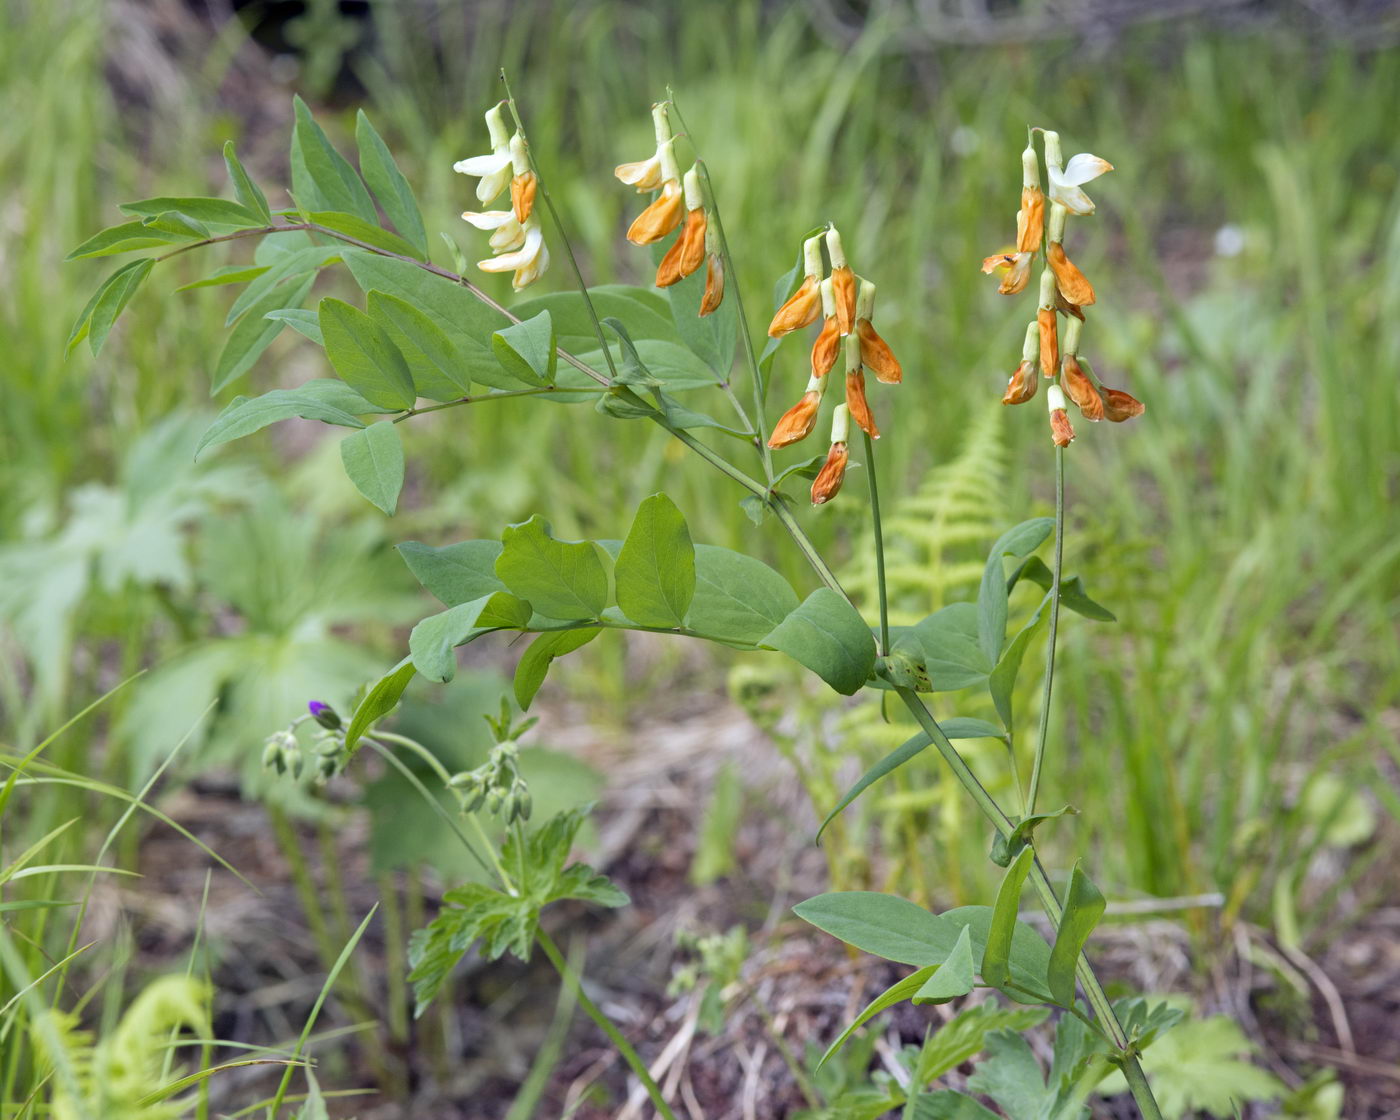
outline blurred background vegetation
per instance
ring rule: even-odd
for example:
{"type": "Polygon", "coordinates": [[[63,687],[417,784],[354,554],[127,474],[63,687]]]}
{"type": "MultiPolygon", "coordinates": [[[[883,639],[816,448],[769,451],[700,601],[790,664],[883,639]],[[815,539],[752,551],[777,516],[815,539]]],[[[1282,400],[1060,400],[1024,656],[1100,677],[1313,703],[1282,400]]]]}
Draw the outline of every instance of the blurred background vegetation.
{"type": "MultiPolygon", "coordinates": [[[[456,215],[474,200],[451,162],[483,149],[482,111],[501,94],[496,70],[505,65],[590,282],[647,283],[650,257],[620,241],[635,202],[610,169],[650,150],[648,106],[672,88],[709,166],[750,306],[760,306],[813,223],[836,221],[859,268],[880,284],[880,328],[905,363],[904,386],[878,395],[882,490],[897,513],[890,546],[910,572],[896,609],[921,613],[975,591],[975,559],[1005,524],[1046,511],[1051,485],[1044,413],[997,403],[1019,353],[1025,305],[1000,299],[977,265],[1010,239],[1026,125],[1044,125],[1116,166],[1096,188],[1097,220],[1072,224],[1073,255],[1100,293],[1084,345],[1104,379],[1147,402],[1141,421],[1085,430],[1069,455],[1068,564],[1120,621],[1066,624],[1046,789],[1083,813],[1045,837],[1060,867],[1086,852],[1111,900],[1205,898],[1170,914],[1203,989],[1232,968],[1244,928],[1280,976],[1273,1013],[1302,1042],[1345,1051],[1336,1016],[1305,966],[1387,920],[1400,806],[1400,541],[1394,513],[1400,469],[1400,164],[1397,20],[1388,4],[992,5],[569,2],[420,0],[224,5],[194,0],[16,0],[0,11],[0,228],[3,452],[0,475],[0,747],[16,756],[139,668],[150,670],[48,750],[51,764],[134,789],[184,741],[167,779],[235,773],[252,789],[261,739],[315,695],[340,701],[391,662],[422,602],[389,546],[403,539],[462,540],[543,511],[562,535],[618,536],[639,499],[664,486],[686,513],[697,540],[761,550],[805,590],[808,581],[771,524],[759,528],[700,470],[679,471],[666,437],[520,401],[419,419],[410,429],[408,501],[391,523],[364,505],[342,478],[333,439],[309,423],[275,429],[191,464],[192,443],[219,401],[207,399],[228,299],[219,288],[167,296],[200,265],[172,267],[140,294],[98,361],[64,343],[102,270],[61,258],[133,197],[225,193],[220,147],[230,137],[273,199],[285,184],[291,93],[301,92],[340,141],[365,106],[416,188],[427,222],[473,255],[479,245],[456,215]]],[[[697,663],[664,646],[598,646],[551,684],[552,700],[626,757],[629,724],[696,690],[720,710],[727,679],[825,809],[853,775],[891,745],[860,711],[831,726],[828,699],[738,657],[697,663]]],[[[958,790],[930,763],[906,769],[825,848],[831,879],[948,903],[988,898],[993,870],[958,790]]],[[[92,829],[65,832],[45,858],[84,863],[123,806],[59,786],[37,792],[8,848],[90,808],[92,829]]],[[[804,518],[860,585],[868,548],[855,493],[804,518]]],[[[321,377],[320,352],[286,333],[251,374],[260,389],[321,377]]],[[[779,359],[772,399],[795,398],[807,376],[797,346],[779,359]]],[[[58,921],[32,935],[34,964],[68,932],[58,921]]],[[[978,768],[1004,783],[1005,755],[985,743],[978,768]]],[[[689,698],[674,719],[708,718],[689,698]]],[[[569,286],[557,265],[543,289],[569,286]]]]}

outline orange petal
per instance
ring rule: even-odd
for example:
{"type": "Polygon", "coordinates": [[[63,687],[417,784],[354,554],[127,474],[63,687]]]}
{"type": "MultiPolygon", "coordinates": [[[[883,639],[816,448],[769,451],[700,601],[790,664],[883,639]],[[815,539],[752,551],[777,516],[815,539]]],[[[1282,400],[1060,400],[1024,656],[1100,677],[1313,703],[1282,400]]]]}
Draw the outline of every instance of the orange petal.
{"type": "Polygon", "coordinates": [[[840,337],[835,316],[833,315],[826,318],[811,351],[811,365],[812,375],[819,378],[826,376],[835,365],[840,349],[840,337]]]}
{"type": "Polygon", "coordinates": [[[990,274],[999,267],[1010,267],[1014,262],[1013,254],[999,253],[984,258],[981,269],[984,274],[990,274]]]}
{"type": "Polygon", "coordinates": [[[703,209],[698,208],[687,213],[685,228],[659,264],[656,279],[656,287],[668,287],[696,271],[705,260],[704,247],[705,216],[703,209]]]}
{"type": "Polygon", "coordinates": [[[846,374],[846,401],[851,416],[860,428],[873,439],[879,439],[879,432],[872,415],[865,393],[865,380],[863,372],[858,372],[846,374]]]}
{"type": "Polygon", "coordinates": [[[679,182],[672,180],[664,183],[660,195],[634,220],[627,233],[628,240],[637,245],[651,244],[661,239],[674,230],[681,220],[684,212],[683,195],[679,182]]]}
{"type": "Polygon", "coordinates": [[[1056,292],[1056,310],[1064,314],[1073,316],[1083,322],[1085,321],[1085,317],[1079,305],[1073,304],[1066,300],[1062,292],[1057,287],[1056,292]]]}
{"type": "Polygon", "coordinates": [[[1043,234],[1044,220],[1044,196],[1039,186],[1023,187],[1021,208],[1017,216],[1018,233],[1017,251],[1033,253],[1039,249],[1043,234]]]}
{"type": "Polygon", "coordinates": [[[1104,418],[1104,403],[1093,383],[1080,365],[1075,355],[1067,354],[1063,358],[1061,380],[1061,385],[1066,395],[1079,407],[1084,418],[1090,421],[1098,421],[1104,418]]]}
{"type": "Polygon", "coordinates": [[[1145,405],[1124,391],[1105,387],[1102,390],[1105,418],[1113,422],[1122,422],[1142,415],[1145,410],[1145,405]]]}
{"type": "Polygon", "coordinates": [[[1026,252],[1019,252],[1009,259],[1010,267],[998,288],[999,294],[1008,295],[1017,294],[1026,288],[1029,277],[1029,272],[1033,254],[1026,252]]]}
{"type": "Polygon", "coordinates": [[[833,270],[831,277],[839,332],[843,337],[851,332],[855,321],[856,283],[853,271],[847,265],[833,270]]]}
{"type": "Polygon", "coordinates": [[[768,329],[769,337],[780,337],[792,331],[806,326],[815,321],[819,314],[821,303],[819,285],[816,276],[808,275],[797,290],[776,313],[768,329]]]}
{"type": "Polygon", "coordinates": [[[1050,414],[1050,420],[1053,443],[1060,448],[1066,447],[1075,439],[1075,434],[1069,420],[1066,410],[1062,409],[1055,409],[1050,414]]]}
{"type": "Polygon", "coordinates": [[[1056,312],[1043,308],[1037,311],[1040,346],[1040,372],[1048,377],[1055,377],[1058,371],[1059,361],[1057,323],[1056,312]]]}
{"type": "Polygon", "coordinates": [[[707,316],[719,308],[723,299],[725,282],[723,261],[719,254],[711,253],[708,258],[706,284],[699,312],[700,317],[707,316]]]}
{"type": "Polygon", "coordinates": [[[683,245],[680,266],[682,276],[689,276],[698,270],[705,261],[705,249],[707,222],[706,213],[702,207],[698,207],[687,214],[686,223],[679,242],[683,245]]]}
{"type": "Polygon", "coordinates": [[[805,393],[798,403],[786,412],[777,423],[768,442],[770,448],[782,448],[805,439],[813,430],[820,408],[821,396],[813,389],[805,393]]]}
{"type": "Polygon", "coordinates": [[[825,463],[813,483],[811,490],[811,500],[814,505],[819,505],[828,501],[838,493],[844,480],[848,456],[846,442],[832,443],[825,463]]]}
{"type": "Polygon", "coordinates": [[[1047,251],[1047,260],[1055,276],[1058,288],[1068,302],[1082,307],[1095,303],[1095,294],[1092,286],[1082,273],[1066,256],[1061,243],[1051,241],[1047,251]]]}
{"type": "Polygon", "coordinates": [[[862,364],[873,371],[881,383],[897,384],[902,382],[902,368],[888,345],[878,333],[868,319],[860,319],[857,324],[862,364]]]}
{"type": "Polygon", "coordinates": [[[537,179],[533,170],[512,177],[510,188],[512,207],[516,221],[523,224],[532,212],[537,190],[537,179]]]}
{"type": "Polygon", "coordinates": [[[1002,400],[1003,405],[1008,405],[1025,403],[1033,398],[1037,392],[1039,377],[1035,364],[1028,360],[1023,360],[1014,371],[1002,400]]]}

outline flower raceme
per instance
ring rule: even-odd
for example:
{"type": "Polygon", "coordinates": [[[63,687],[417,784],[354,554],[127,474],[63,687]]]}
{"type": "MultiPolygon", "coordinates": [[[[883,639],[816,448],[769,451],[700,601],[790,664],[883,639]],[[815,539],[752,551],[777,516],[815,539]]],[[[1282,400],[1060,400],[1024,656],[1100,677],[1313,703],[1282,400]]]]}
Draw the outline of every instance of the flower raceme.
{"type": "Polygon", "coordinates": [[[706,282],[699,310],[700,317],[712,314],[722,303],[724,292],[724,263],[713,219],[705,202],[698,161],[681,177],[666,101],[652,105],[656,152],[650,159],[617,165],[614,176],[642,194],[658,190],[657,196],[630,225],[626,237],[636,245],[647,245],[662,240],[680,225],[682,232],[658,265],[655,282],[658,287],[670,287],[697,271],[703,263],[706,267],[706,282]]]}
{"type": "Polygon", "coordinates": [[[538,182],[522,134],[507,135],[503,114],[503,102],[489,109],[485,116],[493,147],[492,155],[468,158],[454,164],[454,170],[464,174],[482,177],[476,189],[477,199],[489,204],[509,185],[511,209],[462,213],[463,219],[479,229],[493,231],[488,244],[494,256],[478,262],[477,267],[486,272],[513,272],[513,289],[519,291],[537,279],[548,267],[549,257],[535,205],[538,182]]]}
{"type": "Polygon", "coordinates": [[[843,481],[848,458],[848,430],[851,419],[873,440],[880,436],[866,393],[865,369],[873,371],[880,382],[894,385],[902,381],[902,366],[872,323],[876,285],[856,274],[847,261],[839,232],[832,226],[806,239],[803,244],[803,278],[797,289],[777,311],[767,333],[778,338],[822,319],[822,324],[811,350],[811,373],[803,396],[778,420],[768,441],[771,448],[782,448],[803,440],[814,431],[829,376],[842,359],[845,394],[833,417],[833,435],[827,459],[812,488],[812,503],[821,505],[836,495],[843,481]],[[823,247],[830,264],[829,274],[824,277],[823,247]]]}
{"type": "Polygon", "coordinates": [[[1027,286],[1034,257],[1044,244],[1045,264],[1040,275],[1037,317],[1027,327],[1021,360],[1012,375],[1002,398],[1004,404],[1023,404],[1035,396],[1042,378],[1046,379],[1052,441],[1062,449],[1076,438],[1066,409],[1072,400],[1086,420],[1121,422],[1143,414],[1144,406],[1127,392],[1102,386],[1078,350],[1085,318],[1084,309],[1097,301],[1093,286],[1065,252],[1063,241],[1069,215],[1092,215],[1095,206],[1080,187],[1113,168],[1100,157],[1081,152],[1064,164],[1057,132],[1036,129],[1042,134],[1048,193],[1041,192],[1039,161],[1033,142],[1022,152],[1022,198],[1014,250],[985,257],[982,268],[985,273],[1004,270],[998,292],[1015,295],[1027,286]]]}

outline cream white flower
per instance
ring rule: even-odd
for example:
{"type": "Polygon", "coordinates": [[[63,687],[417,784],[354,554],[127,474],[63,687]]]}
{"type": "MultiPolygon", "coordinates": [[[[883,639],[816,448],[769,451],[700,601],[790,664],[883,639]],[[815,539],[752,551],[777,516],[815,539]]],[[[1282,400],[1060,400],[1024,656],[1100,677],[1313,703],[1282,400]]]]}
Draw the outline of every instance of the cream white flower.
{"type": "Polygon", "coordinates": [[[653,104],[652,111],[657,148],[655,153],[650,159],[617,165],[614,175],[623,183],[634,187],[638,193],[646,193],[658,189],[666,177],[663,166],[664,158],[663,152],[672,136],[667,111],[667,102],[653,104]]]}
{"type": "Polygon", "coordinates": [[[520,246],[513,251],[500,254],[477,263],[477,267],[486,272],[514,271],[513,286],[518,292],[539,277],[548,268],[549,256],[544,243],[543,234],[538,222],[533,217],[524,224],[524,236],[520,246]]]}
{"type": "Polygon", "coordinates": [[[1048,194],[1051,200],[1063,206],[1071,213],[1081,216],[1092,214],[1095,209],[1094,203],[1080,187],[1114,168],[1100,157],[1087,153],[1075,154],[1063,168],[1058,134],[1047,130],[1044,134],[1046,163],[1049,182],[1048,194]]]}
{"type": "Polygon", "coordinates": [[[504,117],[502,102],[491,108],[485,115],[492,147],[491,154],[466,158],[455,163],[452,168],[459,173],[480,177],[476,192],[479,201],[487,203],[494,199],[504,190],[511,180],[513,163],[511,147],[511,139],[504,117]]]}

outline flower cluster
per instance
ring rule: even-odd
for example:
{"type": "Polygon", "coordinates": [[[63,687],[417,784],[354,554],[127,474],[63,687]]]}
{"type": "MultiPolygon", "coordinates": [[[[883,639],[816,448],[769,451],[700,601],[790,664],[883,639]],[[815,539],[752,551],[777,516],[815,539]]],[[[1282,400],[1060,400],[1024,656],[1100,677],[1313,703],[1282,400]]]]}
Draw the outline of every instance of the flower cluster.
{"type": "Polygon", "coordinates": [[[846,469],[849,419],[875,440],[880,436],[866,397],[864,369],[869,368],[882,383],[899,384],[903,369],[872,323],[876,285],[854,273],[847,262],[839,232],[834,226],[805,240],[803,247],[804,278],[796,291],[777,311],[767,331],[774,339],[810,325],[820,316],[824,322],[811,350],[811,372],[808,385],[799,401],[778,421],[768,442],[771,448],[783,448],[804,439],[814,430],[829,375],[841,358],[845,375],[845,402],[834,411],[829,454],[812,487],[812,502],[818,505],[830,500],[840,490],[846,469]],[[823,243],[830,261],[830,274],[824,277],[823,243]]]}
{"type": "Polygon", "coordinates": [[[463,213],[462,217],[477,228],[492,231],[489,243],[493,256],[477,263],[484,272],[513,272],[513,289],[519,291],[540,277],[548,269],[549,255],[535,208],[537,178],[531,166],[524,138],[518,130],[512,135],[506,128],[503,102],[492,107],[485,115],[492,147],[491,154],[467,158],[454,164],[454,171],[479,178],[476,194],[481,204],[489,204],[509,186],[511,209],[463,213]]]}
{"type": "Polygon", "coordinates": [[[1102,386],[1078,348],[1084,320],[1083,308],[1096,302],[1092,284],[1064,253],[1063,238],[1068,215],[1091,215],[1096,208],[1081,186],[1113,168],[1099,157],[1081,152],[1063,165],[1059,136],[1053,131],[1043,131],[1044,157],[1049,186],[1049,214],[1040,184],[1040,163],[1032,143],[1022,152],[1023,184],[1014,251],[987,256],[982,267],[985,273],[1001,271],[1000,294],[1017,294],[1027,286],[1033,261],[1044,240],[1046,263],[1039,280],[1039,305],[1035,321],[1028,324],[1021,359],[1003,396],[1003,404],[1022,404],[1035,396],[1041,375],[1048,379],[1047,397],[1053,443],[1065,448],[1075,437],[1067,412],[1066,396],[1076,404],[1085,420],[1122,422],[1142,414],[1145,407],[1127,392],[1102,386]],[[1063,314],[1067,324],[1061,338],[1058,319],[1063,314]]]}
{"type": "Polygon", "coordinates": [[[669,287],[697,271],[703,263],[707,265],[706,284],[698,314],[708,316],[720,306],[724,292],[724,269],[713,220],[705,201],[698,162],[681,177],[666,101],[651,107],[657,148],[649,159],[616,166],[615,177],[643,194],[657,191],[655,199],[634,219],[626,234],[629,241],[639,246],[657,243],[681,225],[681,233],[658,265],[655,282],[657,287],[669,287]]]}
{"type": "Polygon", "coordinates": [[[504,815],[507,824],[530,819],[533,803],[532,796],[518,766],[518,753],[514,741],[497,743],[485,763],[472,770],[456,773],[447,784],[457,797],[460,811],[465,814],[484,808],[493,815],[504,815]]]}

